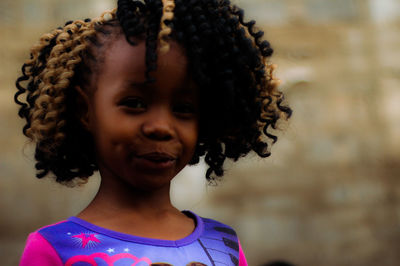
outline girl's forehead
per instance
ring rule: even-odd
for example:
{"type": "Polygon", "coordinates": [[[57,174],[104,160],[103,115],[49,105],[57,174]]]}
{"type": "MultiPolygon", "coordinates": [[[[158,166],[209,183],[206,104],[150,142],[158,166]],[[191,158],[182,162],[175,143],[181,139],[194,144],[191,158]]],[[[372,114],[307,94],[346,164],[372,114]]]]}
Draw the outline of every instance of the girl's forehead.
{"type": "MultiPolygon", "coordinates": [[[[126,61],[132,61],[131,66],[142,70],[142,68],[146,66],[146,54],[148,49],[144,40],[139,39],[135,40],[135,45],[128,43],[124,35],[119,35],[108,47],[104,52],[105,58],[105,63],[112,66],[116,66],[126,61]]],[[[157,50],[155,55],[151,55],[151,57],[156,56],[157,58],[157,68],[169,67],[178,64],[183,68],[187,68],[187,58],[183,47],[174,40],[169,41],[170,49],[165,53],[161,53],[157,50]]]]}
{"type": "Polygon", "coordinates": [[[169,51],[165,53],[157,53],[157,68],[153,71],[149,72],[150,76],[155,79],[155,82],[148,82],[146,56],[147,49],[145,41],[140,41],[133,45],[127,42],[125,36],[121,36],[113,41],[105,52],[104,60],[98,75],[97,84],[96,88],[107,86],[114,86],[120,88],[145,87],[149,89],[159,87],[174,87],[175,91],[192,89],[192,85],[188,72],[188,64],[186,56],[183,49],[180,45],[175,42],[171,41],[169,51]]]}

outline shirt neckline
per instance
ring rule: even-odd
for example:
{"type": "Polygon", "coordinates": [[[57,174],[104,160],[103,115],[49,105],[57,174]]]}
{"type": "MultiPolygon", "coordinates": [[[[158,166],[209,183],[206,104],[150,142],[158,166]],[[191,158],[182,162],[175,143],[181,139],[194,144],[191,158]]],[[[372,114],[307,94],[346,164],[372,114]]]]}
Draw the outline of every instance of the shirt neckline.
{"type": "Polygon", "coordinates": [[[92,231],[115,238],[122,240],[136,243],[156,246],[173,247],[177,247],[186,245],[190,244],[198,239],[202,234],[204,229],[204,225],[203,221],[199,216],[192,212],[185,209],[182,213],[195,220],[195,228],[193,232],[189,235],[181,239],[175,240],[169,240],[150,238],[137,236],[124,233],[116,231],[101,227],[86,221],[75,216],[70,217],[66,220],[78,224],[92,231]]]}

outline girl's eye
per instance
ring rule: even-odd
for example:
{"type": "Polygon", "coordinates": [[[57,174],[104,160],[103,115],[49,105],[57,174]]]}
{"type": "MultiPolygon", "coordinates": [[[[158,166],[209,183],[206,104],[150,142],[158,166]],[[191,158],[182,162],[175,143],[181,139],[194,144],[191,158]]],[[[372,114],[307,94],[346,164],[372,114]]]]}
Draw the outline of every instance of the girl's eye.
{"type": "Polygon", "coordinates": [[[145,109],[147,106],[145,102],[142,99],[138,98],[126,98],[122,100],[121,100],[119,104],[121,106],[126,107],[132,109],[145,109]]]}
{"type": "Polygon", "coordinates": [[[180,104],[176,104],[173,108],[173,112],[179,115],[187,117],[194,115],[196,113],[196,109],[194,105],[190,103],[178,103],[180,104]]]}

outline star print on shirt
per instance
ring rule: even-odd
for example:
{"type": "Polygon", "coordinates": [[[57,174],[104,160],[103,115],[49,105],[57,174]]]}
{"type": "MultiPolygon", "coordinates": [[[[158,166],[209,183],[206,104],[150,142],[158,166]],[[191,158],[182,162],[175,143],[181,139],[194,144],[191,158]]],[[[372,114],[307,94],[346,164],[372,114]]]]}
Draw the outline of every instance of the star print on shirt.
{"type": "Polygon", "coordinates": [[[82,246],[80,247],[84,248],[88,245],[91,246],[97,243],[100,243],[100,241],[96,236],[96,234],[92,233],[88,234],[82,233],[81,234],[72,236],[73,238],[80,239],[79,241],[80,241],[82,246]]]}
{"type": "Polygon", "coordinates": [[[114,248],[111,248],[107,249],[107,252],[112,253],[116,252],[115,251],[115,249],[114,248]]]}

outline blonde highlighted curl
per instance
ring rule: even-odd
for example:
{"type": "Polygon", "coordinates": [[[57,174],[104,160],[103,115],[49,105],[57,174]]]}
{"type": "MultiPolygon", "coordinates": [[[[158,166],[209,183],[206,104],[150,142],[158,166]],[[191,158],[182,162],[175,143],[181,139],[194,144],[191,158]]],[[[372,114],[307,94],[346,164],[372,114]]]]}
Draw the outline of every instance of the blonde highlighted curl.
{"type": "Polygon", "coordinates": [[[175,6],[174,0],[163,0],[163,13],[161,19],[159,35],[158,34],[159,44],[160,44],[159,49],[160,53],[164,53],[168,52],[170,47],[166,39],[172,32],[172,29],[168,26],[166,25],[166,21],[172,21],[173,17],[174,17],[174,13],[173,13],[175,6]]]}
{"type": "MultiPolygon", "coordinates": [[[[24,128],[24,134],[35,142],[45,141],[53,144],[47,147],[46,153],[56,150],[56,146],[64,140],[65,136],[63,129],[66,121],[60,118],[65,111],[65,91],[69,88],[71,79],[75,76],[74,69],[82,60],[82,52],[86,50],[88,46],[88,39],[96,34],[96,27],[109,20],[115,18],[115,10],[108,12],[104,12],[99,18],[89,21],[77,20],[42,36],[38,44],[31,49],[31,58],[24,64],[24,77],[26,81],[35,84],[36,90],[30,91],[29,90],[21,91],[17,96],[17,100],[22,93],[27,93],[27,99],[35,98],[35,100],[29,111],[29,117],[30,125],[24,128]],[[43,62],[40,57],[45,47],[49,46],[51,41],[56,37],[56,43],[47,57],[43,62]]],[[[30,103],[24,103],[26,107],[30,103]]]]}

